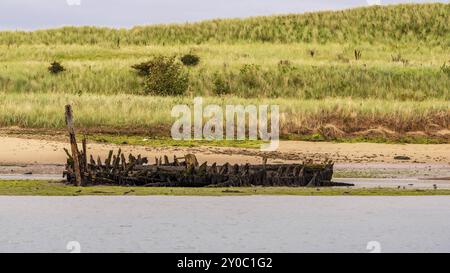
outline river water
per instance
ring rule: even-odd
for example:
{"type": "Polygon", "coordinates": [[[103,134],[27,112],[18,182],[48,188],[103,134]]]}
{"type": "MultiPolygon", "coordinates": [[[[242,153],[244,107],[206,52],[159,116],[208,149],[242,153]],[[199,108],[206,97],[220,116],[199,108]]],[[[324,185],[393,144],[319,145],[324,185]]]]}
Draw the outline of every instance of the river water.
{"type": "Polygon", "coordinates": [[[157,196],[131,197],[0,197],[0,252],[69,252],[66,248],[69,242],[75,241],[81,248],[81,252],[368,252],[367,247],[370,241],[382,252],[450,252],[450,197],[439,196],[429,197],[313,197],[278,196],[215,197],[169,197],[157,196]]]}

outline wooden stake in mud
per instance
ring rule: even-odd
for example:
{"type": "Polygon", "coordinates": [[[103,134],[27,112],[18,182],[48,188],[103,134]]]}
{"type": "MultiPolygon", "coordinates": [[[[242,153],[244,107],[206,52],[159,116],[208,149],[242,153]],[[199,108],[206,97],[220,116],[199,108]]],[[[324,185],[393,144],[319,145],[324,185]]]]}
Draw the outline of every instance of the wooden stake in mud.
{"type": "Polygon", "coordinates": [[[75,185],[76,186],[81,186],[82,181],[80,165],[79,158],[80,160],[78,148],[76,140],[74,127],[73,124],[73,116],[72,109],[71,105],[66,105],[65,108],[65,119],[70,139],[71,148],[73,161],[74,163],[74,170],[76,178],[75,185]]]}
{"type": "Polygon", "coordinates": [[[82,155],[83,163],[82,161],[83,166],[82,167],[84,172],[87,172],[88,163],[87,162],[87,142],[86,135],[84,135],[82,141],[82,155]]]}

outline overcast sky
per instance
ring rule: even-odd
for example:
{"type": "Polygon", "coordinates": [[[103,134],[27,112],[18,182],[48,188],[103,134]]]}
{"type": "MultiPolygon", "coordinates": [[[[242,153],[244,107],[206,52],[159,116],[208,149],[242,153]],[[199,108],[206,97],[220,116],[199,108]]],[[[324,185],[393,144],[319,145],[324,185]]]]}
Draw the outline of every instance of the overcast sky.
{"type": "MultiPolygon", "coordinates": [[[[58,27],[68,25],[91,25],[115,27],[131,27],[137,25],[142,25],[160,23],[189,22],[215,18],[244,17],[258,15],[266,15],[292,13],[299,13],[307,11],[328,10],[342,9],[359,6],[366,6],[370,3],[377,3],[379,0],[0,0],[0,29],[16,29],[27,30],[58,27]]],[[[442,2],[449,3],[449,1],[421,1],[381,0],[383,4],[406,3],[442,2]]]]}

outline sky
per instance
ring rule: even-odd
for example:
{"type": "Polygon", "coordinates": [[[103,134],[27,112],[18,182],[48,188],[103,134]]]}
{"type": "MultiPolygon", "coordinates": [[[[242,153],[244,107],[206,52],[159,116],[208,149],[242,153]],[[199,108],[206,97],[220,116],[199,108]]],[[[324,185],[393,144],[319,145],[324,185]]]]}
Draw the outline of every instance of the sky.
{"type": "Polygon", "coordinates": [[[381,3],[382,4],[411,3],[440,2],[449,3],[449,0],[443,1],[433,1],[369,0],[231,0],[0,0],[0,30],[30,30],[52,28],[71,25],[77,26],[86,25],[105,26],[119,28],[127,28],[137,25],[143,25],[163,23],[176,23],[193,22],[207,19],[220,18],[238,18],[260,15],[267,15],[293,13],[301,13],[309,11],[328,10],[335,10],[381,3]]]}

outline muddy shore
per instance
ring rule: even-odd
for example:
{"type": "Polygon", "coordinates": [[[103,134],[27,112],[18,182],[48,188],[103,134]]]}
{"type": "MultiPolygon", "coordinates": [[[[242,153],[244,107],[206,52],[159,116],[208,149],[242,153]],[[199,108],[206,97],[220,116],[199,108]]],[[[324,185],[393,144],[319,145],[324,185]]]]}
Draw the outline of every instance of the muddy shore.
{"type": "MultiPolygon", "coordinates": [[[[270,163],[299,162],[309,159],[319,162],[328,158],[336,162],[336,177],[397,178],[450,179],[450,144],[427,145],[417,144],[385,144],[363,143],[340,143],[320,142],[282,141],[277,152],[266,154],[270,163]],[[398,157],[409,159],[399,160],[398,157]]],[[[69,144],[61,139],[48,140],[43,137],[36,136],[32,137],[0,136],[0,174],[61,174],[67,158],[62,148],[69,148],[69,144]]],[[[175,155],[180,156],[190,153],[196,154],[200,161],[216,162],[220,164],[227,162],[232,164],[253,163],[260,163],[263,154],[257,149],[210,147],[160,147],[120,145],[101,143],[89,143],[88,150],[94,155],[106,156],[109,150],[121,148],[124,153],[142,154],[152,160],[165,154],[171,156],[175,155]]]]}

